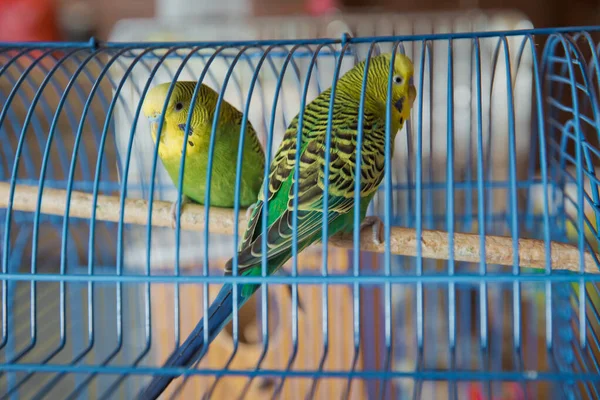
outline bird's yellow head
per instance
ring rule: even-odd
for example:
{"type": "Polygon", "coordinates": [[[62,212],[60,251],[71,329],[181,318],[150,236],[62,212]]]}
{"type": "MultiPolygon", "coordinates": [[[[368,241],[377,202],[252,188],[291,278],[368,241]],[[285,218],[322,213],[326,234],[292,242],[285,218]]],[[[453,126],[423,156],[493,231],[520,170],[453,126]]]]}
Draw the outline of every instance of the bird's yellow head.
{"type": "MultiPolygon", "coordinates": [[[[394,59],[394,67],[392,79],[392,85],[391,98],[393,123],[401,126],[405,120],[409,118],[412,106],[416,97],[416,89],[413,82],[414,68],[413,64],[408,57],[397,52],[394,59]]],[[[383,113],[385,113],[387,103],[390,73],[390,64],[392,55],[389,53],[385,53],[371,58],[367,75],[367,85],[365,101],[372,103],[383,113]]],[[[350,86],[358,99],[360,98],[364,73],[365,62],[363,61],[356,66],[343,77],[340,81],[348,76],[346,86],[350,86]]]]}
{"type": "MultiPolygon", "coordinates": [[[[200,122],[205,118],[205,108],[200,106],[196,101],[189,128],[187,138],[185,138],[186,125],[192,98],[197,81],[180,81],[176,82],[165,109],[160,142],[159,152],[164,155],[171,150],[175,153],[181,154],[182,145],[182,141],[186,139],[188,152],[199,145],[201,137],[195,131],[200,122]]],[[[143,104],[142,111],[151,124],[151,132],[153,140],[156,142],[158,127],[170,86],[170,82],[166,82],[155,86],[148,91],[143,104]]]]}

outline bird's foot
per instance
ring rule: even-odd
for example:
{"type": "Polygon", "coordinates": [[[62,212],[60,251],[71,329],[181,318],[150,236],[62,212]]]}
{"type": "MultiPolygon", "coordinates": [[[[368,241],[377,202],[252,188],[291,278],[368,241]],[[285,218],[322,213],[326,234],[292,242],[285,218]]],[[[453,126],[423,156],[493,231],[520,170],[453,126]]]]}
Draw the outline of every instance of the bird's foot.
{"type": "Polygon", "coordinates": [[[378,217],[374,216],[366,216],[360,226],[360,230],[371,227],[372,231],[372,241],[377,245],[381,245],[384,241],[384,237],[383,230],[384,224],[382,220],[378,217]]]}
{"type": "Polygon", "coordinates": [[[171,210],[170,209],[171,221],[171,225],[172,229],[176,229],[177,217],[177,212],[178,206],[181,210],[180,217],[183,212],[183,208],[186,204],[190,202],[190,200],[186,195],[182,195],[181,201],[181,205],[180,206],[178,201],[172,203],[171,210]]]}

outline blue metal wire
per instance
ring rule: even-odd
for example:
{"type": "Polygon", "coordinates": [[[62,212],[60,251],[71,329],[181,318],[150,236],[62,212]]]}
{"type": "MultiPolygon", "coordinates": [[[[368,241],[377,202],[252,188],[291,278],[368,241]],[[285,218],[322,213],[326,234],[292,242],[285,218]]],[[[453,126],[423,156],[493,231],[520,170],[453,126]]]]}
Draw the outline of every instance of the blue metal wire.
{"type": "MultiPolygon", "coordinates": [[[[93,268],[94,256],[91,250],[94,246],[95,232],[95,226],[96,200],[98,195],[102,164],[111,116],[113,111],[115,102],[119,98],[117,89],[117,95],[109,105],[108,111],[100,140],[98,156],[94,178],[94,200],[90,230],[88,260],[88,272],[90,275],[94,273],[93,268]]],[[[91,317],[88,321],[89,337],[89,345],[73,361],[74,364],[79,362],[92,348],[95,342],[94,331],[97,330],[94,319],[94,310],[90,310],[91,317]]],[[[123,316],[116,309],[117,339],[116,349],[109,353],[105,360],[100,365],[106,365],[118,352],[122,345],[122,334],[121,329],[123,316]]],[[[91,90],[89,98],[84,107],[84,115],[86,115],[90,107],[90,101],[97,90],[101,81],[108,69],[118,58],[114,56],[102,70],[97,80],[91,90]]],[[[77,386],[69,396],[72,397],[85,387],[86,382],[92,379],[94,375],[92,375],[77,386]]],[[[94,303],[94,287],[90,284],[88,287],[88,305],[94,303]]],[[[78,127],[77,138],[77,145],[82,134],[83,126],[83,119],[78,127]]],[[[69,210],[69,201],[65,211],[65,231],[67,228],[67,221],[69,210]]],[[[121,297],[122,289],[120,284],[116,286],[117,297],[121,297]]],[[[48,389],[57,383],[61,377],[60,375],[48,385],[48,389]]],[[[69,200],[72,192],[72,186],[68,186],[67,191],[68,198],[69,200]]],[[[72,182],[72,171],[70,171],[69,182],[72,182]]],[[[76,157],[76,152],[73,157],[73,163],[76,157]]],[[[40,390],[40,395],[44,392],[40,390]]]]}
{"type": "MultiPolygon", "coordinates": [[[[355,178],[354,189],[354,226],[360,226],[360,197],[359,199],[360,190],[362,153],[362,149],[364,137],[364,130],[363,123],[364,119],[365,93],[367,82],[367,77],[372,54],[376,44],[371,44],[365,60],[365,64],[358,115],[358,124],[356,146],[356,164],[354,174],[355,178]]],[[[353,289],[354,301],[353,305],[354,317],[354,356],[351,371],[355,371],[360,349],[360,286],[355,282],[353,289]]],[[[354,250],[353,255],[353,276],[356,277],[360,276],[360,230],[353,230],[353,237],[354,250]]],[[[346,394],[349,395],[351,388],[352,378],[348,379],[346,394]]]]}
{"type": "MultiPolygon", "coordinates": [[[[574,398],[597,398],[600,392],[600,274],[557,273],[548,261],[542,271],[519,268],[519,237],[540,238],[547,261],[552,258],[551,240],[568,241],[577,246],[581,265],[586,251],[598,251],[600,239],[595,222],[600,215],[599,178],[594,170],[600,159],[599,51],[598,26],[514,31],[294,40],[156,43],[0,43],[0,182],[7,184],[8,205],[0,211],[2,322],[0,346],[0,398],[38,398],[60,394],[63,398],[132,396],[149,375],[180,373],[185,377],[174,393],[188,393],[190,379],[214,377],[204,390],[211,395],[232,377],[244,378],[242,396],[268,378],[277,380],[268,395],[275,397],[307,381],[305,397],[321,398],[335,382],[343,382],[341,395],[355,394],[363,381],[369,398],[423,398],[429,391],[463,399],[469,384],[478,383],[488,397],[498,394],[505,382],[515,382],[532,397],[551,392],[574,398]],[[324,240],[319,269],[306,271],[298,261],[298,242],[294,236],[289,276],[267,276],[264,240],[261,276],[237,276],[237,254],[233,252],[233,277],[222,277],[212,250],[220,241],[206,229],[195,239],[202,259],[191,272],[182,264],[187,233],[174,231],[173,265],[167,274],[157,273],[159,251],[151,245],[164,234],[151,226],[153,201],[174,192],[180,200],[183,175],[177,185],[162,181],[157,146],[140,155],[139,141],[144,139],[146,123],[140,115],[143,98],[157,80],[192,79],[215,87],[219,95],[209,147],[210,171],[221,103],[230,95],[243,114],[237,153],[234,214],[239,212],[244,132],[250,122],[262,135],[267,165],[292,116],[298,114],[298,138],[303,126],[303,111],[313,91],[319,93],[331,85],[324,174],[328,181],[333,109],[338,78],[363,49],[367,55],[358,115],[353,244],[344,273],[330,264],[332,252],[324,240]],[[391,98],[386,103],[385,177],[371,211],[383,219],[385,242],[390,243],[394,225],[414,227],[418,238],[426,228],[448,231],[449,260],[436,262],[423,258],[424,242],[416,240],[417,257],[395,256],[387,245],[383,254],[371,257],[360,251],[359,189],[367,68],[381,45],[410,56],[414,62],[417,93],[412,120],[406,122],[407,157],[397,156],[391,144],[391,98]],[[205,362],[192,369],[160,368],[156,326],[171,325],[174,339],[166,353],[181,342],[180,324],[194,301],[207,313],[209,284],[260,284],[258,359],[243,369],[234,362],[242,356],[240,315],[233,314],[230,352],[218,365],[205,362]],[[454,246],[457,232],[477,233],[482,254],[486,255],[486,234],[509,235],[512,240],[512,268],[455,261],[454,246]],[[139,191],[150,204],[144,227],[125,225],[125,201],[139,191]],[[291,326],[277,327],[290,336],[279,364],[273,367],[271,354],[281,352],[271,333],[272,311],[289,314],[291,326]],[[340,317],[331,310],[341,301],[328,290],[348,287],[348,344],[335,334],[340,317]],[[531,73],[531,126],[520,126],[517,84],[531,73]],[[119,222],[97,220],[100,195],[119,196],[119,222]],[[43,213],[47,189],[63,189],[67,207],[56,217],[43,213]],[[30,212],[15,211],[17,185],[31,185],[39,190],[30,212]],[[153,288],[173,287],[173,316],[157,314],[153,288]],[[306,327],[299,319],[299,288],[313,286],[321,296],[305,314],[306,327]],[[273,287],[288,284],[292,287],[291,308],[272,305],[273,287]],[[77,190],[89,193],[92,213],[86,218],[73,217],[77,190]],[[465,83],[469,92],[466,129],[459,124],[458,86],[465,83]],[[504,180],[494,173],[496,142],[508,147],[504,180]],[[183,299],[179,284],[203,286],[202,299],[183,299]],[[132,239],[146,244],[136,260],[140,268],[129,265],[132,239]],[[531,136],[525,164],[516,143],[525,132],[531,136]],[[505,89],[506,108],[492,108],[494,89],[505,89]],[[322,349],[309,354],[310,366],[301,365],[300,347],[322,349]],[[431,149],[445,136],[444,159],[436,159],[431,149]],[[347,365],[331,367],[342,348],[350,356],[347,365]],[[152,166],[134,176],[131,169],[145,157],[152,166]],[[443,65],[443,75],[434,74],[433,65],[443,65]],[[401,386],[408,381],[413,385],[412,393],[401,386]],[[466,69],[457,67],[466,53],[466,69]],[[504,206],[495,193],[506,194],[504,206]],[[445,98],[440,109],[438,87],[445,98]],[[432,122],[443,121],[442,133],[432,122]]],[[[293,197],[292,227],[296,231],[298,198],[293,197]]],[[[323,223],[328,220],[328,191],[324,193],[323,223]]],[[[294,194],[298,194],[298,168],[294,169],[294,194]]],[[[208,172],[206,200],[210,199],[211,176],[208,172]]],[[[210,219],[212,209],[206,206],[203,217],[210,219]]],[[[260,225],[267,230],[266,211],[260,225]]],[[[239,245],[235,234],[230,249],[239,245]]],[[[234,218],[233,231],[242,228],[234,218]]]]}
{"type": "MultiPolygon", "coordinates": [[[[271,117],[269,125],[268,136],[265,154],[265,165],[267,165],[271,158],[274,127],[278,100],[284,76],[288,65],[291,61],[298,79],[297,83],[300,88],[299,72],[297,67],[292,58],[298,48],[305,47],[301,45],[297,45],[291,48],[282,65],[280,73],[278,74],[271,58],[268,58],[274,76],[277,80],[275,90],[271,117]]],[[[263,347],[256,365],[255,372],[260,369],[266,357],[269,346],[269,333],[268,329],[269,315],[268,311],[269,309],[267,300],[262,302],[261,312],[264,317],[262,320],[261,332],[263,339],[263,347]]],[[[292,285],[292,319],[297,321],[298,305],[298,297],[297,284],[292,285]]],[[[267,277],[267,270],[266,259],[263,258],[261,266],[261,277],[267,277]]],[[[261,226],[266,230],[268,217],[267,213],[264,213],[261,222],[261,226]]],[[[246,393],[253,380],[250,376],[241,393],[246,393]]],[[[261,296],[267,299],[267,284],[261,286],[261,296]]],[[[263,179],[268,179],[269,170],[265,168],[263,179]]],[[[263,240],[261,246],[264,252],[266,252],[266,241],[263,240]]],[[[237,253],[233,258],[233,264],[237,265],[237,253]]],[[[264,187],[264,195],[267,199],[267,187],[264,187]]],[[[268,51],[280,46],[269,46],[268,51]]],[[[268,201],[266,199],[264,209],[267,207],[268,201]]],[[[291,271],[293,276],[298,271],[291,271]]],[[[284,130],[287,125],[284,120],[284,130]]],[[[236,224],[235,232],[238,229],[236,224]]],[[[247,103],[251,100],[248,98],[247,103]]],[[[215,388],[212,386],[211,391],[215,388]]]]}
{"type": "MultiPolygon", "coordinates": [[[[447,223],[449,256],[448,267],[448,273],[451,277],[455,274],[454,251],[454,221],[455,217],[454,194],[454,120],[453,101],[447,101],[447,162],[446,197],[447,201],[446,206],[447,223]]],[[[453,283],[449,283],[447,296],[448,306],[448,342],[450,353],[450,363],[452,368],[454,368],[454,362],[456,342],[456,287],[453,283]]],[[[453,56],[453,43],[450,39],[448,42],[448,59],[447,98],[454,99],[453,56]]],[[[449,399],[456,399],[456,394],[449,390],[449,399]]]]}
{"type": "MultiPolygon", "coordinates": [[[[292,232],[297,231],[298,223],[298,201],[299,179],[299,162],[301,153],[302,137],[304,118],[304,112],[311,75],[316,64],[317,57],[325,44],[320,44],[317,48],[310,62],[308,69],[302,94],[300,100],[300,110],[298,114],[298,125],[296,137],[296,146],[294,168],[293,189],[292,232]]],[[[293,349],[284,371],[289,372],[298,352],[298,329],[297,308],[295,308],[296,316],[292,321],[292,341],[293,349]]],[[[292,275],[297,281],[298,277],[298,239],[296,234],[292,239],[292,275]]],[[[267,239],[265,234],[261,241],[261,261],[262,275],[266,275],[267,263],[267,239]]],[[[264,196],[265,200],[263,208],[262,223],[263,232],[267,231],[268,221],[267,217],[268,203],[268,186],[264,184],[264,196]]],[[[273,398],[279,395],[283,387],[285,377],[282,378],[273,393],[273,398]]],[[[273,144],[270,141],[269,145],[273,144]]],[[[331,110],[329,115],[331,116],[331,110]]]]}

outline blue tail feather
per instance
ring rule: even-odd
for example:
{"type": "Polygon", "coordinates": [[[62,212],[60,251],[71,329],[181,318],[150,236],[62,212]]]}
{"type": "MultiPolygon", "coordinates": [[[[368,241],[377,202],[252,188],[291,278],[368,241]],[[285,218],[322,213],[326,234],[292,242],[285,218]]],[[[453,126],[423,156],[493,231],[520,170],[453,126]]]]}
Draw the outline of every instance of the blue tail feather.
{"type": "MultiPolygon", "coordinates": [[[[216,298],[208,308],[208,345],[232,319],[233,313],[233,288],[232,284],[224,284],[221,289],[216,298]]],[[[166,367],[172,367],[191,366],[196,360],[204,346],[204,317],[199,322],[182,345],[174,351],[164,365],[166,367]]],[[[148,386],[138,395],[138,399],[156,399],[166,388],[176,376],[159,375],[154,377],[148,386]]],[[[244,305],[250,296],[246,297],[242,295],[242,288],[240,284],[238,287],[238,309],[244,305]]]]}

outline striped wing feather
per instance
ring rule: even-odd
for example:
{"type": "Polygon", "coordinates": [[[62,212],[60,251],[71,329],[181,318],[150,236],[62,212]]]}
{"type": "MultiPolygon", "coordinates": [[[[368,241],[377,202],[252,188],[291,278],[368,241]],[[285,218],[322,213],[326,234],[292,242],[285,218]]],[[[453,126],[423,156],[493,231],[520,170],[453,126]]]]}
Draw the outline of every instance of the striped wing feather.
{"type": "MultiPolygon", "coordinates": [[[[299,251],[320,238],[323,215],[324,172],[329,95],[327,90],[307,106],[304,115],[299,171],[297,236],[299,251]]],[[[272,260],[277,257],[291,252],[293,227],[294,169],[297,148],[296,143],[298,115],[286,131],[278,151],[271,165],[268,182],[269,225],[267,232],[267,259],[272,260]]],[[[330,152],[328,218],[329,224],[353,210],[354,198],[354,179],[358,124],[358,106],[348,107],[349,99],[344,99],[343,93],[339,93],[334,106],[330,152]]],[[[363,136],[360,198],[370,197],[377,189],[383,178],[384,166],[385,125],[376,114],[365,110],[363,122],[363,136]]],[[[238,270],[240,274],[261,263],[262,235],[261,231],[264,194],[261,188],[258,201],[253,211],[238,254],[238,270]]],[[[231,273],[231,260],[226,264],[225,273],[231,273]]]]}

